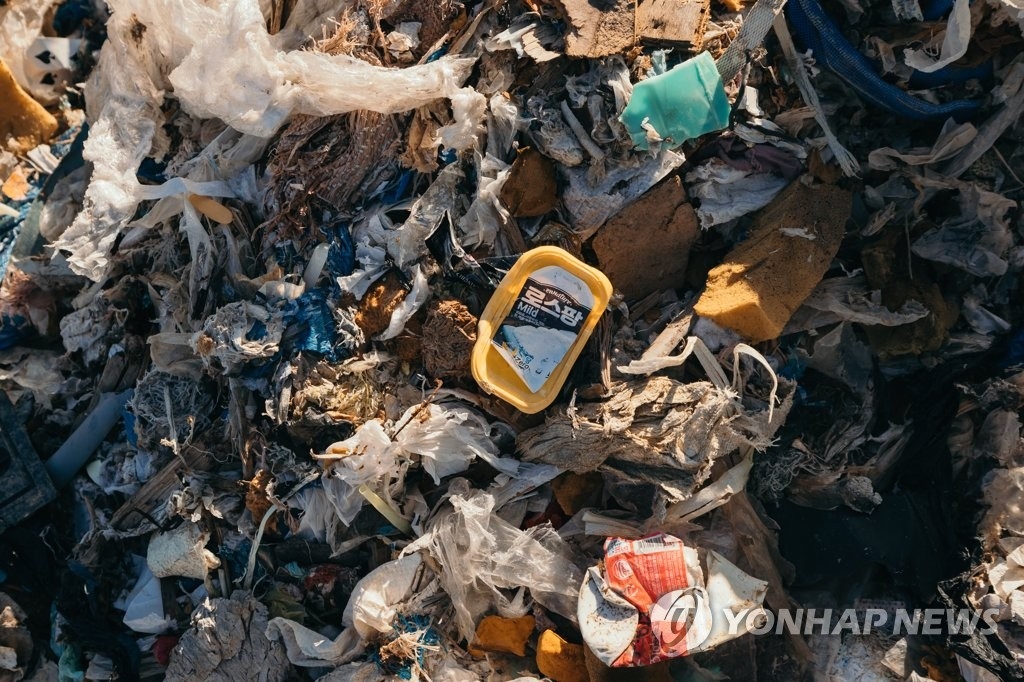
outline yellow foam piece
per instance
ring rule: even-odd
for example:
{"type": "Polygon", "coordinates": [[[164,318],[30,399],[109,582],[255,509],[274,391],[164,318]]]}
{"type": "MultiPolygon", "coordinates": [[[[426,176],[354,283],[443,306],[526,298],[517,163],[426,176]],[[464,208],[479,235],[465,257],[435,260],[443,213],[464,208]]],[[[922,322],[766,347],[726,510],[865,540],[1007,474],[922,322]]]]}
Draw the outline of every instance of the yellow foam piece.
{"type": "Polygon", "coordinates": [[[56,131],[58,126],[57,120],[21,88],[4,62],[0,59],[0,147],[13,153],[27,152],[50,139],[56,131]]]}
{"type": "Polygon", "coordinates": [[[694,308],[696,313],[740,334],[753,343],[777,338],[793,314],[824,276],[842,241],[852,205],[850,192],[831,185],[810,188],[798,180],[792,183],[756,216],[748,238],[738,244],[726,257],[723,263],[709,271],[706,288],[694,308]]]}
{"type": "Polygon", "coordinates": [[[539,637],[536,656],[536,662],[540,672],[555,682],[589,682],[589,675],[586,668],[583,646],[567,642],[551,630],[545,630],[539,637]]]}
{"type": "Polygon", "coordinates": [[[515,618],[505,618],[491,615],[482,619],[476,630],[476,639],[470,647],[470,653],[476,656],[482,656],[483,652],[506,653],[521,657],[526,655],[526,644],[535,627],[535,618],[531,615],[515,618]]]}

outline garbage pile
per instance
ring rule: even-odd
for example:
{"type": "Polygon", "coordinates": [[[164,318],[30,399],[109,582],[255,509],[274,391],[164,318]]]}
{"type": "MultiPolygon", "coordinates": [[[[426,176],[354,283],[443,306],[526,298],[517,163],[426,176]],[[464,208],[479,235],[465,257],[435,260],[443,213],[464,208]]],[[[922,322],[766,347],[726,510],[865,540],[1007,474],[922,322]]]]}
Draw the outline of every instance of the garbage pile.
{"type": "Polygon", "coordinates": [[[0,3],[0,456],[0,667],[4,680],[133,680],[551,680],[555,681],[759,679],[987,680],[1024,678],[1024,525],[1020,522],[1024,337],[1020,274],[1024,266],[1024,10],[1017,0],[605,0],[107,0],[8,0],[0,3]],[[985,628],[864,628],[939,609],[985,628]],[[794,628],[774,627],[795,612],[808,617],[794,628]]]}

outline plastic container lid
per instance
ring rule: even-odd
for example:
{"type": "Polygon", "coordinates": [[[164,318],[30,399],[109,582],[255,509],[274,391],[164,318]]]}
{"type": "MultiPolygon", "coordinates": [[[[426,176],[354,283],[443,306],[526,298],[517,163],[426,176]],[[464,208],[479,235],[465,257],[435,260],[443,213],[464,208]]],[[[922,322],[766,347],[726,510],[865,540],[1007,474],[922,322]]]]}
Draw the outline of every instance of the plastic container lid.
{"type": "Polygon", "coordinates": [[[523,412],[532,414],[541,411],[553,402],[564,383],[572,367],[604,312],[612,293],[612,285],[604,274],[557,247],[543,246],[523,254],[503,279],[488,303],[479,321],[478,337],[473,350],[471,366],[474,378],[483,390],[501,398],[523,412]]]}

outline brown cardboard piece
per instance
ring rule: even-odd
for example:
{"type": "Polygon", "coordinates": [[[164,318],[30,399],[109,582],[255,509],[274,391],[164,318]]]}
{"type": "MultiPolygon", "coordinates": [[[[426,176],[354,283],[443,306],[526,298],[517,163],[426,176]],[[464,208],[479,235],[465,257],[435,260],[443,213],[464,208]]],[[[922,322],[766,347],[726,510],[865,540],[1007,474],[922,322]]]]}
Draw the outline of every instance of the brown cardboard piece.
{"type": "Polygon", "coordinates": [[[689,252],[700,233],[699,221],[677,176],[673,176],[656,186],[635,202],[628,206],[599,229],[592,242],[600,269],[608,276],[616,290],[621,291],[628,300],[637,300],[655,291],[679,287],[685,283],[689,252]]]}

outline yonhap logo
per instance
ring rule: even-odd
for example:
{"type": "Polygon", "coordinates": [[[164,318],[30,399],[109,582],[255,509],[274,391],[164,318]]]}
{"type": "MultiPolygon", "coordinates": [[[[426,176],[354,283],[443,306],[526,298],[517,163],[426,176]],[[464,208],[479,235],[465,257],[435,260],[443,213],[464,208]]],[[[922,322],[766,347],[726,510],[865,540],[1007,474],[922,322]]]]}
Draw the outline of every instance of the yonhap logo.
{"type": "Polygon", "coordinates": [[[877,608],[859,609],[801,609],[758,610],[733,613],[726,611],[721,614],[730,633],[750,632],[756,635],[773,634],[820,635],[868,635],[875,633],[897,636],[906,635],[948,635],[993,634],[996,630],[995,618],[1000,614],[998,608],[979,611],[968,609],[908,609],[900,608],[889,610],[877,608]]]}
{"type": "Polygon", "coordinates": [[[650,614],[652,631],[664,652],[671,652],[678,656],[699,647],[711,633],[712,617],[706,592],[703,588],[695,586],[666,593],[652,606],[650,614]]]}

